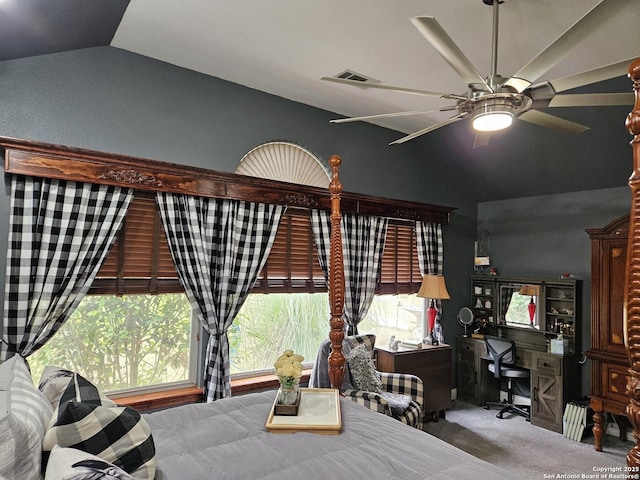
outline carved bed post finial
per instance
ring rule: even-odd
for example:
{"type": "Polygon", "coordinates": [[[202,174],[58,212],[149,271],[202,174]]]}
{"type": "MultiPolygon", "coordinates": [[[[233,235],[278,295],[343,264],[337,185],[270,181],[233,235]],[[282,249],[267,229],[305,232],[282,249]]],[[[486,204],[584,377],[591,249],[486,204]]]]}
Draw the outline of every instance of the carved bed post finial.
{"type": "Polygon", "coordinates": [[[631,143],[633,154],[633,171],[629,181],[632,192],[632,199],[629,230],[628,250],[629,254],[625,278],[625,289],[626,301],[624,307],[625,335],[625,341],[630,362],[630,376],[627,386],[627,392],[630,398],[626,411],[628,417],[633,427],[633,435],[637,444],[630,450],[627,456],[627,465],[634,467],[640,467],[640,58],[630,64],[628,77],[632,80],[635,94],[635,105],[626,120],[626,127],[633,137],[631,143]]]}
{"type": "Polygon", "coordinates": [[[344,322],[343,318],[344,292],[345,287],[341,232],[341,222],[340,199],[343,187],[338,172],[342,161],[339,156],[334,155],[329,159],[332,170],[332,177],[329,187],[331,195],[331,213],[330,217],[331,227],[331,246],[329,264],[329,299],[331,311],[330,330],[329,336],[332,348],[328,361],[329,369],[328,373],[332,388],[341,389],[344,378],[345,368],[345,358],[342,352],[342,344],[344,337],[344,322]]]}

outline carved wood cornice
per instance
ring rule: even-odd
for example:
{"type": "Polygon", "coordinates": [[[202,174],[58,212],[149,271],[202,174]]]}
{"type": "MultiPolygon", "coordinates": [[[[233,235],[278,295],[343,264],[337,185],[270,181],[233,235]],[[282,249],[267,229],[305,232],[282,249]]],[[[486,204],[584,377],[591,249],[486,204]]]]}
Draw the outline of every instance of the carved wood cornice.
{"type": "MultiPolygon", "coordinates": [[[[154,160],[4,137],[0,137],[0,147],[4,148],[5,172],[10,173],[131,187],[151,191],[163,191],[193,195],[270,203],[331,211],[330,199],[325,188],[321,188],[223,172],[154,160]]],[[[341,212],[412,220],[419,220],[429,223],[449,224],[449,214],[456,208],[379,197],[354,193],[342,192],[341,212]]]]}

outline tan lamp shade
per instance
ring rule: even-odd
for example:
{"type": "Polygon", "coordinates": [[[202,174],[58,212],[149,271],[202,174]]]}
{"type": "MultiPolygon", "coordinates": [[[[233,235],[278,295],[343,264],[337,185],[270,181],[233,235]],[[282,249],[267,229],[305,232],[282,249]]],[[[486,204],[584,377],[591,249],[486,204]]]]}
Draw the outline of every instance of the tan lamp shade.
{"type": "Polygon", "coordinates": [[[518,293],[521,295],[530,296],[535,296],[539,295],[539,287],[534,285],[523,285],[519,291],[518,293]]]}
{"type": "Polygon", "coordinates": [[[421,297],[433,299],[451,299],[446,287],[444,277],[441,275],[425,275],[420,288],[417,294],[418,297],[421,297]]]}

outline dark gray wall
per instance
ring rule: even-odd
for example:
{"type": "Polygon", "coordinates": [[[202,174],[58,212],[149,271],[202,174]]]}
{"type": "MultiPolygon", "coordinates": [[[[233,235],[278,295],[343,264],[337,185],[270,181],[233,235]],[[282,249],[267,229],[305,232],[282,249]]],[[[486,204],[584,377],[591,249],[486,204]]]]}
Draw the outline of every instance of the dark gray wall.
{"type": "MultiPolygon", "coordinates": [[[[288,140],[305,146],[326,162],[333,153],[343,157],[341,178],[347,191],[449,206],[458,208],[445,228],[445,272],[453,298],[443,320],[445,330],[455,330],[455,317],[447,314],[459,310],[460,296],[466,295],[468,266],[472,260],[472,249],[476,227],[476,202],[468,197],[464,189],[457,188],[446,160],[428,154],[417,141],[392,147],[387,144],[399,136],[397,132],[367,124],[337,125],[328,123],[336,114],[307,106],[111,47],[101,47],[9,61],[0,63],[2,86],[0,93],[0,135],[129,155],[231,172],[235,170],[242,156],[257,145],[270,140],[288,140]]],[[[9,191],[5,178],[5,188],[0,197],[0,229],[8,229],[9,191]]],[[[5,257],[0,255],[0,289],[4,289],[5,257]]],[[[0,235],[0,251],[6,251],[6,235],[0,235]]]]}
{"type": "MultiPolygon", "coordinates": [[[[472,272],[473,246],[479,228],[491,231],[491,252],[496,264],[505,274],[530,275],[554,275],[567,269],[587,279],[589,260],[588,243],[584,228],[601,226],[628,210],[629,196],[625,188],[479,204],[469,194],[469,185],[478,179],[456,177],[450,163],[455,159],[423,140],[390,147],[387,143],[398,138],[398,132],[362,123],[335,125],[328,122],[335,114],[110,47],[100,47],[1,62],[0,135],[148,158],[223,171],[233,172],[244,154],[257,145],[270,140],[288,140],[307,147],[325,161],[334,153],[343,157],[341,177],[347,191],[456,207],[449,226],[444,227],[445,255],[444,272],[452,299],[443,303],[443,323],[448,343],[463,329],[457,324],[456,313],[470,301],[469,276],[472,272]]],[[[8,179],[5,175],[5,187],[0,194],[0,230],[8,229],[9,201],[8,179]]],[[[4,290],[5,256],[0,255],[0,291],[4,290]]],[[[0,251],[7,251],[7,237],[0,234],[0,251]]]]}
{"type": "MultiPolygon", "coordinates": [[[[631,192],[628,186],[608,189],[480,203],[478,207],[478,231],[487,230],[490,234],[490,251],[492,265],[496,266],[501,274],[506,276],[556,278],[565,272],[571,273],[582,280],[582,351],[591,347],[590,315],[591,265],[591,243],[584,229],[603,227],[612,221],[630,212],[631,192]]],[[[582,367],[582,385],[583,395],[590,394],[590,369],[587,361],[582,367]]]]}

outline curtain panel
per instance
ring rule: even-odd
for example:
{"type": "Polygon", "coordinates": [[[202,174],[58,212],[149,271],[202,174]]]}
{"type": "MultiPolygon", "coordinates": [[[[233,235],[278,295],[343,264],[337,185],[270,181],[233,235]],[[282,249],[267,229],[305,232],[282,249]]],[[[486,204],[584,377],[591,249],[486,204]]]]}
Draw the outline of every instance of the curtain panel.
{"type": "Polygon", "coordinates": [[[87,292],[114,241],[123,221],[133,194],[131,189],[120,187],[15,175],[12,179],[10,225],[8,244],[2,339],[0,346],[0,362],[18,354],[26,358],[46,343],[69,317],[87,292]]]}
{"type": "MultiPolygon", "coordinates": [[[[345,285],[345,293],[344,318],[347,325],[347,335],[358,335],[358,330],[357,326],[366,315],[373,300],[378,279],[388,222],[388,218],[360,215],[344,214],[341,221],[345,285]]],[[[330,248],[330,217],[329,212],[312,210],[312,227],[317,247],[320,263],[325,273],[325,278],[328,279],[328,256],[330,248]]]]}
{"type": "Polygon", "coordinates": [[[244,302],[266,261],[285,207],[281,206],[223,199],[208,198],[158,192],[156,198],[174,263],[190,303],[202,325],[209,334],[205,360],[204,397],[207,402],[230,396],[230,364],[227,331],[244,302]]]}
{"type": "Polygon", "coordinates": [[[418,221],[415,225],[416,231],[418,255],[420,266],[420,271],[423,276],[428,274],[435,275],[442,275],[443,271],[443,244],[442,225],[434,223],[426,223],[418,221]]]}

